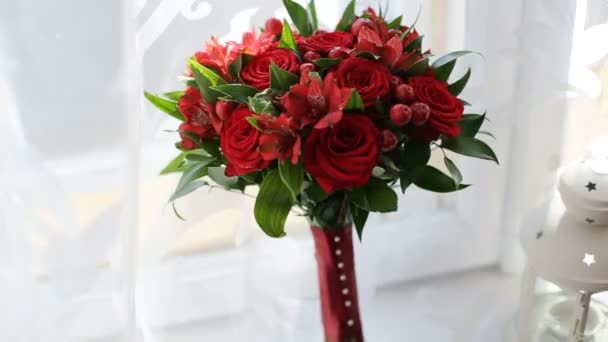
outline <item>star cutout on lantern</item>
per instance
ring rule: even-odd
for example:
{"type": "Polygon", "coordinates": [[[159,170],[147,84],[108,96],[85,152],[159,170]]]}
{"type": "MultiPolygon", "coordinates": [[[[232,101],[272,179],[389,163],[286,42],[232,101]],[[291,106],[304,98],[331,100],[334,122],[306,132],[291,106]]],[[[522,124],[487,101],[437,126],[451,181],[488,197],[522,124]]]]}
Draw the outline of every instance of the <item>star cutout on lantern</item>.
{"type": "Polygon", "coordinates": [[[536,238],[537,240],[543,237],[544,233],[543,231],[539,231],[538,233],[537,231],[536,238]]]}
{"type": "Polygon", "coordinates": [[[596,263],[595,256],[596,255],[592,254],[585,253],[585,256],[582,261],[584,261],[582,262],[588,266],[586,267],[591,267],[592,265],[596,263]]]}
{"type": "Polygon", "coordinates": [[[596,221],[595,220],[590,218],[586,218],[585,221],[590,224],[592,224],[596,221]]]}
{"type": "Polygon", "coordinates": [[[596,183],[588,182],[588,185],[587,183],[586,188],[589,190],[587,191],[592,191],[597,190],[596,188],[597,184],[596,183]]]}

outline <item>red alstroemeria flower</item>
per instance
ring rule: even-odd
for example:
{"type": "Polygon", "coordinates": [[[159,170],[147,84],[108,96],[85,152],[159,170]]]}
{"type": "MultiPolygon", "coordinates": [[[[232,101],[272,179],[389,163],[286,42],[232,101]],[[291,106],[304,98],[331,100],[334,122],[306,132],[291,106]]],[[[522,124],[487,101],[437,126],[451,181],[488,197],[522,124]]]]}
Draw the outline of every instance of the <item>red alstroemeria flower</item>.
{"type": "Polygon", "coordinates": [[[258,125],[262,132],[259,139],[259,145],[258,149],[264,160],[273,160],[278,159],[282,161],[289,159],[292,164],[297,164],[301,153],[301,136],[296,132],[293,120],[285,112],[278,117],[267,115],[254,115],[258,125]]]}
{"type": "Polygon", "coordinates": [[[217,37],[212,37],[210,41],[205,44],[205,49],[194,54],[194,58],[202,65],[216,69],[224,78],[230,80],[230,75],[228,69],[229,65],[238,55],[230,52],[228,45],[222,44],[219,41],[217,37]]]}
{"type": "Polygon", "coordinates": [[[384,42],[379,32],[371,29],[364,25],[359,32],[357,50],[370,52],[381,57],[382,62],[394,71],[399,70],[406,70],[416,62],[423,58],[419,51],[415,50],[408,53],[403,53],[404,45],[399,35],[394,35],[384,42]]]}
{"type": "Polygon", "coordinates": [[[276,45],[275,36],[267,33],[263,33],[259,34],[254,31],[243,33],[242,42],[236,42],[232,41],[227,43],[230,49],[230,53],[234,60],[241,54],[246,54],[255,56],[267,50],[268,48],[276,45]]]}
{"type": "Polygon", "coordinates": [[[320,129],[326,128],[334,125],[342,119],[343,114],[343,110],[351,96],[351,89],[343,88],[338,87],[332,73],[328,73],[322,83],[319,78],[315,77],[310,78],[306,84],[298,84],[291,87],[289,92],[282,97],[282,103],[286,110],[288,115],[296,120],[300,128],[313,124],[315,124],[315,128],[320,129]]]}

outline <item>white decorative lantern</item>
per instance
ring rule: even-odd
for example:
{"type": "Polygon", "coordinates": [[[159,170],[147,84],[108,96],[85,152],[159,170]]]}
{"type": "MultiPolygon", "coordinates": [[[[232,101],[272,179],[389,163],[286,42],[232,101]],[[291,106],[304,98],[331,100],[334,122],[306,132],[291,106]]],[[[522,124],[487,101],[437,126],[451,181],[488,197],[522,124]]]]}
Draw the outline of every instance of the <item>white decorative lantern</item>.
{"type": "Polygon", "coordinates": [[[521,237],[523,246],[528,258],[528,264],[522,292],[522,301],[518,318],[519,340],[523,342],[608,342],[608,157],[605,149],[600,153],[593,151],[587,158],[564,169],[559,182],[559,193],[539,208],[532,212],[524,224],[521,237]]]}

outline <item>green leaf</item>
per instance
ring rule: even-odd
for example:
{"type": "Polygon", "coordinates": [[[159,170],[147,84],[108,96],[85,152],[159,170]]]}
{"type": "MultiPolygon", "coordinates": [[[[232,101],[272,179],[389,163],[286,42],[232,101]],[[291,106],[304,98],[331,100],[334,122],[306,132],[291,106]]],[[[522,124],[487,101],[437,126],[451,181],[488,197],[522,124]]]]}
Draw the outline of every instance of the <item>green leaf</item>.
{"type": "Polygon", "coordinates": [[[455,60],[454,60],[438,67],[437,68],[433,67],[435,76],[435,78],[441,81],[447,82],[455,66],[456,62],[455,60]]]}
{"type": "Polygon", "coordinates": [[[444,193],[452,192],[464,189],[470,186],[463,184],[457,185],[454,180],[439,170],[433,167],[427,164],[417,177],[414,183],[417,186],[422,189],[435,192],[444,193]]]}
{"type": "Polygon", "coordinates": [[[240,54],[234,61],[229,64],[228,69],[233,79],[236,80],[240,79],[240,74],[242,69],[243,63],[243,54],[240,54]]]}
{"type": "Polygon", "coordinates": [[[291,19],[295,26],[298,30],[301,35],[305,36],[310,36],[313,31],[309,16],[305,8],[300,5],[294,1],[290,0],[283,0],[283,3],[288,12],[291,19]]]}
{"type": "Polygon", "coordinates": [[[299,82],[299,77],[296,75],[279,67],[271,60],[270,67],[270,88],[273,89],[282,91],[287,92],[291,86],[299,82]]]}
{"type": "Polygon", "coordinates": [[[431,153],[430,145],[427,143],[420,142],[416,140],[410,140],[406,145],[402,153],[401,161],[400,186],[404,194],[407,189],[415,180],[418,175],[424,168],[430,159],[431,153]]]}
{"type": "Polygon", "coordinates": [[[497,158],[491,147],[484,142],[480,140],[469,137],[459,136],[454,138],[447,138],[442,140],[441,147],[460,154],[473,157],[487,160],[491,160],[497,163],[499,163],[497,158]]]}
{"type": "Polygon", "coordinates": [[[163,96],[167,98],[176,102],[180,102],[179,101],[184,94],[184,91],[171,91],[173,92],[169,92],[163,93],[163,96]]]}
{"type": "Polygon", "coordinates": [[[340,63],[341,59],[339,58],[319,58],[312,61],[317,66],[322,69],[326,69],[331,68],[331,67],[340,63]]]}
{"type": "Polygon", "coordinates": [[[368,51],[361,51],[356,53],[356,57],[359,57],[375,61],[379,60],[382,57],[368,51]]]}
{"type": "Polygon", "coordinates": [[[208,154],[216,158],[217,159],[222,159],[222,154],[220,150],[220,146],[219,141],[213,140],[211,141],[202,141],[201,144],[201,148],[205,150],[208,154]]]}
{"type": "Polygon", "coordinates": [[[481,135],[485,135],[490,137],[494,139],[496,139],[496,137],[491,132],[485,131],[479,131],[478,134],[481,135]]]}
{"type": "Polygon", "coordinates": [[[315,182],[312,182],[304,191],[306,195],[309,199],[315,203],[318,203],[328,198],[329,194],[326,193],[320,186],[320,185],[315,182]]]}
{"type": "Polygon", "coordinates": [[[351,95],[344,109],[346,111],[364,111],[365,108],[364,103],[359,93],[353,88],[352,90],[351,88],[351,95]]]}
{"type": "Polygon", "coordinates": [[[296,165],[292,164],[290,160],[286,160],[282,161],[279,161],[278,168],[280,177],[283,182],[288,189],[291,194],[293,202],[297,202],[297,198],[300,193],[303,181],[304,181],[304,169],[301,162],[296,165]]]}
{"type": "Polygon", "coordinates": [[[255,128],[259,131],[262,131],[262,129],[260,128],[258,123],[255,117],[251,116],[245,118],[249,123],[249,124],[255,128]]]}
{"type": "Polygon", "coordinates": [[[401,38],[401,40],[405,39],[409,33],[413,31],[418,21],[422,10],[422,6],[419,6],[418,12],[416,17],[414,21],[405,32],[403,32],[400,38],[401,38]]]}
{"type": "Polygon", "coordinates": [[[387,184],[380,180],[373,178],[371,178],[369,182],[365,186],[355,189],[351,193],[351,202],[359,208],[367,211],[376,212],[392,212],[397,210],[397,195],[387,184]]]}
{"type": "Polygon", "coordinates": [[[171,202],[180,197],[191,192],[201,186],[188,185],[192,182],[206,175],[207,175],[207,167],[208,163],[204,162],[199,162],[191,165],[185,170],[180,179],[173,195],[170,197],[169,202],[171,202]]]}
{"type": "Polygon", "coordinates": [[[150,93],[144,91],[144,95],[146,99],[156,107],[162,111],[181,121],[184,121],[184,117],[179,111],[177,107],[177,102],[171,100],[165,99],[150,93]]]}
{"type": "Polygon", "coordinates": [[[281,179],[278,169],[272,169],[264,178],[257,196],[254,208],[254,215],[257,223],[268,236],[275,237],[281,237],[285,235],[284,230],[285,222],[293,204],[291,198],[290,193],[281,179]]]}
{"type": "Polygon", "coordinates": [[[239,177],[229,177],[225,175],[225,167],[208,167],[208,175],[216,184],[225,188],[226,189],[230,189],[243,190],[245,186],[239,181],[239,177]]]}
{"type": "Polygon", "coordinates": [[[448,88],[449,92],[455,96],[457,96],[460,94],[467,84],[469,80],[471,73],[471,68],[468,68],[468,71],[458,80],[453,83],[448,85],[448,88]]]}
{"type": "Polygon", "coordinates": [[[480,54],[475,52],[469,51],[455,51],[442,56],[437,59],[432,63],[432,67],[435,73],[436,78],[443,81],[447,81],[455,65],[457,59],[463,56],[470,54],[480,54]]]}
{"type": "Polygon", "coordinates": [[[355,0],[351,0],[345,9],[339,22],[335,30],[338,31],[348,31],[353,22],[353,21],[355,17],[355,0]]]}
{"type": "Polygon", "coordinates": [[[356,230],[360,241],[362,241],[362,238],[363,230],[369,215],[369,211],[359,208],[354,205],[351,205],[351,210],[355,227],[356,230]]]}
{"type": "Polygon", "coordinates": [[[481,127],[485,120],[486,114],[484,113],[483,115],[475,114],[464,114],[459,123],[461,130],[460,136],[468,137],[473,138],[479,131],[481,127]]]}
{"type": "Polygon", "coordinates": [[[317,30],[318,28],[318,21],[316,9],[315,0],[310,0],[310,1],[308,5],[308,11],[310,15],[310,18],[313,32],[317,30]]]}
{"type": "Polygon", "coordinates": [[[214,104],[217,100],[222,94],[212,89],[211,90],[212,82],[207,79],[202,73],[195,69],[192,69],[192,72],[195,79],[196,84],[203,98],[207,103],[214,104]]]}
{"type": "Polygon", "coordinates": [[[246,85],[240,84],[226,84],[224,85],[212,86],[211,89],[215,90],[224,94],[228,96],[232,101],[237,102],[243,104],[248,104],[249,97],[253,96],[259,92],[259,90],[255,88],[246,85]]]}
{"type": "Polygon", "coordinates": [[[268,95],[263,93],[259,93],[252,97],[249,97],[248,102],[249,109],[255,113],[260,114],[269,114],[275,116],[279,114],[279,111],[274,104],[268,95]]]}
{"type": "Polygon", "coordinates": [[[405,52],[411,52],[415,50],[421,50],[422,48],[422,44],[424,37],[424,35],[421,35],[415,39],[408,44],[404,49],[405,52]]]}
{"type": "Polygon", "coordinates": [[[412,65],[407,69],[404,72],[405,76],[414,76],[418,75],[425,74],[428,72],[429,68],[429,62],[427,57],[426,57],[422,59],[421,59],[412,65]]]}
{"type": "Polygon", "coordinates": [[[285,48],[289,49],[293,51],[297,54],[299,55],[299,54],[293,33],[289,24],[286,20],[284,20],[283,25],[282,31],[279,44],[279,48],[285,48]]]}
{"type": "Polygon", "coordinates": [[[399,16],[387,24],[387,29],[400,29],[401,27],[402,18],[403,16],[401,15],[399,16]]]}
{"type": "Polygon", "coordinates": [[[228,83],[223,79],[221,75],[209,68],[202,65],[195,59],[192,57],[188,59],[188,63],[192,71],[196,70],[210,82],[212,86],[223,85],[228,83]]]}
{"type": "Polygon", "coordinates": [[[203,186],[208,185],[208,183],[204,181],[200,180],[196,180],[186,184],[186,185],[180,188],[176,189],[176,190],[169,201],[175,202],[173,201],[184,196],[190,193],[203,186]]]}
{"type": "Polygon", "coordinates": [[[160,175],[165,175],[169,173],[176,172],[180,172],[184,170],[184,166],[185,152],[182,152],[176,157],[171,161],[161,170],[160,175]]]}
{"type": "Polygon", "coordinates": [[[459,186],[462,182],[462,175],[460,171],[453,161],[450,159],[446,157],[444,157],[444,162],[450,174],[456,185],[457,186],[459,186]]]}

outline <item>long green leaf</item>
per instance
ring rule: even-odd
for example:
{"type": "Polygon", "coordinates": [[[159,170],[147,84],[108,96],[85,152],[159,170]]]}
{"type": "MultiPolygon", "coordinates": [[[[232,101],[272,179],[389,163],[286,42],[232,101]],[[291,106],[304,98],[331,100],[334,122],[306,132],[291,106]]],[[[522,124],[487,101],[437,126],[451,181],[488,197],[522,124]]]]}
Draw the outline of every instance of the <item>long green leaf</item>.
{"type": "Polygon", "coordinates": [[[365,108],[364,103],[360,94],[353,88],[351,91],[351,95],[344,109],[346,111],[356,111],[363,112],[365,108]]]}
{"type": "Polygon", "coordinates": [[[441,147],[460,154],[477,158],[489,160],[499,163],[497,158],[491,147],[484,142],[480,140],[473,138],[461,136],[453,138],[447,138],[442,140],[441,147]]]}
{"type": "Polygon", "coordinates": [[[191,189],[191,187],[188,187],[188,184],[206,175],[207,175],[207,168],[208,162],[199,162],[191,165],[185,170],[180,179],[173,195],[170,197],[169,202],[173,201],[178,198],[194,190],[187,191],[184,189],[191,189]]]}
{"type": "Polygon", "coordinates": [[[180,172],[184,170],[184,161],[186,152],[182,152],[165,166],[160,173],[160,175],[165,175],[169,173],[178,172],[180,172]]]}
{"type": "Polygon", "coordinates": [[[390,29],[400,29],[403,15],[400,15],[393,20],[387,24],[387,28],[390,29]]]}
{"type": "Polygon", "coordinates": [[[279,47],[281,48],[285,48],[289,49],[293,51],[297,54],[299,53],[297,47],[293,33],[289,24],[286,20],[284,20],[283,25],[282,31],[279,43],[279,47]]]}
{"type": "Polygon", "coordinates": [[[417,176],[423,169],[429,161],[431,154],[430,144],[421,142],[415,140],[411,140],[406,144],[402,153],[400,169],[401,169],[400,178],[400,184],[402,192],[405,193],[406,189],[413,183],[417,176]]]}
{"type": "Polygon", "coordinates": [[[353,218],[353,223],[354,221],[356,231],[360,241],[362,241],[362,238],[363,230],[369,215],[369,212],[354,205],[351,205],[351,211],[353,218]]]}
{"type": "Polygon", "coordinates": [[[456,185],[457,186],[459,186],[462,182],[462,175],[460,171],[453,161],[447,157],[444,157],[444,163],[456,185]]]}
{"type": "Polygon", "coordinates": [[[277,66],[272,60],[270,66],[270,88],[276,90],[284,91],[288,91],[291,86],[299,82],[298,76],[277,66]]]}
{"type": "Polygon", "coordinates": [[[352,24],[355,17],[355,0],[351,0],[345,9],[341,18],[336,28],[336,31],[348,31],[348,30],[352,24]]]}
{"type": "Polygon", "coordinates": [[[180,102],[179,101],[184,94],[184,91],[180,90],[181,91],[175,91],[163,93],[163,96],[167,98],[176,102],[180,102]]]}
{"type": "Polygon", "coordinates": [[[290,160],[279,161],[279,166],[278,168],[281,179],[291,194],[293,202],[297,202],[297,198],[300,193],[303,181],[304,181],[304,169],[301,162],[296,165],[292,164],[290,160]]]}
{"type": "Polygon", "coordinates": [[[273,169],[264,177],[254,207],[254,215],[257,223],[268,236],[275,237],[281,237],[285,235],[284,230],[285,222],[293,204],[289,191],[281,179],[278,169],[273,169]]]}
{"type": "Polygon", "coordinates": [[[445,193],[452,192],[464,189],[470,186],[463,184],[457,185],[455,181],[451,178],[439,170],[432,166],[428,165],[424,167],[424,168],[417,177],[414,184],[420,188],[430,191],[441,193],[445,193]]]}
{"type": "Polygon", "coordinates": [[[312,27],[313,32],[317,30],[318,28],[318,20],[317,16],[315,0],[310,0],[309,4],[308,5],[308,10],[312,27]]]}
{"type": "Polygon", "coordinates": [[[248,104],[248,98],[255,95],[260,91],[257,89],[246,85],[240,84],[227,84],[223,85],[213,86],[210,88],[228,96],[230,100],[243,104],[248,104]]]}
{"type": "Polygon", "coordinates": [[[433,67],[435,76],[435,78],[441,81],[447,82],[456,64],[456,60],[452,60],[452,61],[437,67],[433,67]]]}
{"type": "Polygon", "coordinates": [[[171,100],[165,99],[150,93],[144,91],[144,95],[147,100],[156,107],[162,111],[181,121],[184,121],[184,117],[179,111],[177,107],[177,102],[171,100]]]}
{"type": "Polygon", "coordinates": [[[208,167],[208,176],[217,184],[227,189],[244,190],[244,184],[239,181],[239,177],[229,177],[225,175],[225,167],[208,167]]]}
{"type": "Polygon", "coordinates": [[[313,30],[308,13],[305,8],[300,5],[294,1],[290,0],[283,0],[283,3],[292,21],[299,32],[301,34],[304,36],[310,36],[313,30]]]}
{"type": "Polygon", "coordinates": [[[351,202],[358,207],[364,210],[374,212],[392,212],[397,210],[397,195],[387,184],[380,180],[373,178],[371,178],[369,182],[364,186],[356,189],[351,192],[351,202]]]}
{"type": "Polygon", "coordinates": [[[476,136],[485,120],[486,114],[484,113],[483,115],[475,114],[464,114],[459,123],[461,130],[460,136],[468,137],[472,138],[476,136]]]}
{"type": "Polygon", "coordinates": [[[436,78],[443,81],[447,81],[455,65],[457,59],[463,56],[470,54],[480,54],[476,52],[470,51],[455,51],[444,55],[436,59],[432,64],[432,69],[434,70],[436,78]]]}
{"type": "Polygon", "coordinates": [[[192,57],[188,59],[188,63],[192,71],[196,70],[208,80],[210,81],[212,86],[223,85],[228,83],[223,79],[221,75],[209,68],[200,64],[197,60],[192,57]]]}
{"type": "Polygon", "coordinates": [[[469,80],[471,73],[471,68],[468,68],[467,72],[459,79],[453,83],[448,85],[448,88],[449,92],[455,96],[457,96],[460,94],[467,84],[469,80]]]}

